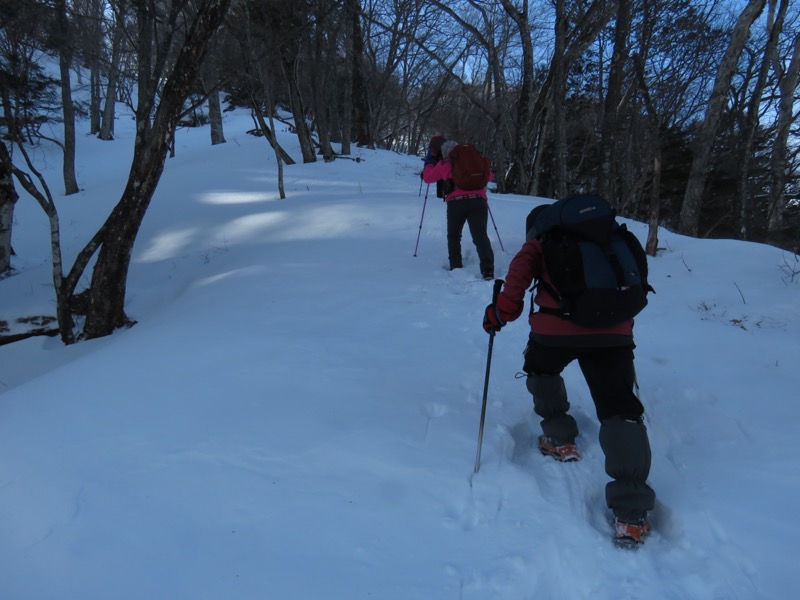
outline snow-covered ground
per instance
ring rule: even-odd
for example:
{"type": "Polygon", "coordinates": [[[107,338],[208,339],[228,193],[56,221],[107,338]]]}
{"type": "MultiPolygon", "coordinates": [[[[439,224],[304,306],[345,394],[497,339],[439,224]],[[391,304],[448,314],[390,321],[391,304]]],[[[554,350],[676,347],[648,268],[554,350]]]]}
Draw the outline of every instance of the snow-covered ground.
{"type": "MultiPolygon", "coordinates": [[[[480,472],[473,476],[489,339],[480,326],[493,284],[479,280],[476,256],[465,229],[465,270],[446,272],[445,209],[419,184],[419,158],[357,148],[351,160],[286,167],[287,200],[278,199],[274,156],[264,140],[248,136],[250,117],[238,111],[226,115],[226,145],[210,146],[208,129],[182,130],[135,247],[126,311],[139,324],[106,338],[65,347],[55,338],[38,338],[0,347],[0,596],[3,600],[442,599],[590,599],[749,600],[793,597],[800,584],[800,525],[795,506],[800,490],[800,368],[800,284],[796,257],[769,246],[725,240],[696,240],[661,230],[659,256],[650,260],[651,282],[658,292],[636,322],[637,368],[654,456],[650,482],[658,495],[653,534],[638,552],[614,549],[603,491],[606,481],[594,409],[576,365],[564,372],[584,459],[560,465],[531,448],[538,427],[520,371],[528,329],[524,317],[495,336],[480,472]],[[413,255],[425,207],[417,256],[413,255]]],[[[121,118],[116,142],[79,139],[78,172],[81,194],[63,197],[58,153],[42,149],[35,155],[58,197],[68,264],[119,199],[131,162],[132,122],[121,118]]],[[[15,275],[0,281],[0,320],[54,313],[46,219],[24,193],[14,222],[15,275]]],[[[523,242],[525,215],[543,199],[490,194],[498,278],[523,242]]],[[[280,141],[299,160],[294,136],[280,130],[280,141]]],[[[646,226],[627,221],[643,241],[646,226]]]]}

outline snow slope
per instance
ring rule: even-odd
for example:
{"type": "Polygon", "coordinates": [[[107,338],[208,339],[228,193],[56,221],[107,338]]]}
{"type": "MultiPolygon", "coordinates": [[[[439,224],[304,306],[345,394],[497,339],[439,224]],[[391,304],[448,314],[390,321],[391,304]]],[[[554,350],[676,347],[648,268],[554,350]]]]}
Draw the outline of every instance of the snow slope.
{"type": "MultiPolygon", "coordinates": [[[[789,276],[797,258],[769,246],[725,240],[695,240],[661,230],[659,256],[649,260],[655,295],[637,322],[637,368],[654,455],[650,482],[658,494],[653,535],[638,553],[614,549],[603,494],[606,479],[592,402],[575,364],[564,371],[584,459],[560,465],[531,448],[538,428],[520,371],[528,327],[523,318],[495,336],[480,473],[473,475],[489,339],[480,324],[493,284],[478,280],[477,258],[465,229],[466,269],[450,274],[446,266],[445,206],[419,184],[419,158],[360,148],[351,160],[286,167],[287,200],[278,199],[274,156],[264,140],[243,134],[252,125],[246,113],[227,113],[225,145],[210,147],[208,129],[182,130],[135,248],[126,310],[139,324],[106,338],[64,347],[57,339],[38,338],[0,347],[0,595],[4,600],[279,599],[581,599],[748,600],[792,597],[799,584],[800,528],[794,504],[800,487],[798,421],[800,313],[798,278],[789,276]],[[424,206],[419,249],[413,254],[424,206]]],[[[67,261],[84,245],[118,199],[127,176],[133,135],[130,122],[121,118],[115,143],[82,137],[78,152],[80,195],[58,198],[67,261]]],[[[14,228],[16,275],[0,281],[0,320],[53,312],[46,220],[32,200],[22,195],[14,228]]],[[[524,239],[524,216],[543,199],[490,194],[499,278],[524,239]]],[[[58,195],[60,165],[57,153],[41,148],[36,157],[58,195]]],[[[280,131],[282,143],[299,159],[293,135],[280,131]]],[[[644,240],[645,225],[627,223],[644,240]]]]}

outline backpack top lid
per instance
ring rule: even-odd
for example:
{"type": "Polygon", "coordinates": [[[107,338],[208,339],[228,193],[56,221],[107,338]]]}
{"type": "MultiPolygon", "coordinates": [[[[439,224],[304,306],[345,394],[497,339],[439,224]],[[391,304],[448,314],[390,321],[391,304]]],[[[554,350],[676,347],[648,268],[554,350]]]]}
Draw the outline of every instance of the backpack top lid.
{"type": "Polygon", "coordinates": [[[573,233],[600,244],[605,244],[609,239],[616,223],[616,212],[604,198],[593,194],[580,194],[561,199],[549,205],[540,206],[533,209],[526,220],[526,239],[540,239],[545,235],[554,231],[563,231],[573,233]]]}

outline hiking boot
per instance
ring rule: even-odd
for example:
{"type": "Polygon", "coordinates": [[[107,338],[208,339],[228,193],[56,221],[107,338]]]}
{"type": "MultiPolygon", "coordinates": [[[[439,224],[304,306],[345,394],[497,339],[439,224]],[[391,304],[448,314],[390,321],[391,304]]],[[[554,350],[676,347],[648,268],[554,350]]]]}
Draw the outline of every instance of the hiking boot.
{"type": "Polygon", "coordinates": [[[493,280],[494,278],[494,273],[493,269],[487,269],[482,272],[483,279],[488,281],[489,280],[493,280]]]}
{"type": "Polygon", "coordinates": [[[644,539],[651,530],[651,526],[644,517],[637,519],[629,519],[623,520],[615,516],[615,529],[614,544],[620,547],[629,547],[634,548],[644,544],[644,539]]]}
{"type": "Polygon", "coordinates": [[[562,462],[572,462],[580,459],[580,455],[574,443],[569,443],[561,444],[556,442],[551,438],[543,435],[538,438],[538,445],[540,452],[544,455],[553,457],[556,460],[562,462]]]}

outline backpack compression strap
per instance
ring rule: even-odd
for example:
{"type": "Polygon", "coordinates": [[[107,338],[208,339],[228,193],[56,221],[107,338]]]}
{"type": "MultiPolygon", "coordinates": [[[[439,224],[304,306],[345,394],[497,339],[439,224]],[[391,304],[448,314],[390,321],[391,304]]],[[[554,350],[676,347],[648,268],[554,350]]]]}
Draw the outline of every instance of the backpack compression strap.
{"type": "Polygon", "coordinates": [[[617,290],[623,290],[628,288],[625,282],[624,272],[618,256],[613,247],[610,241],[602,246],[605,255],[612,267],[614,271],[617,282],[617,290]]]}
{"type": "MultiPolygon", "coordinates": [[[[535,308],[534,297],[536,288],[539,287],[549,294],[558,304],[558,308],[539,306],[538,312],[554,315],[564,319],[569,319],[571,315],[571,310],[569,305],[565,299],[553,286],[542,279],[538,279],[530,289],[531,293],[530,314],[535,312],[535,308]]],[[[599,244],[602,248],[605,256],[613,269],[617,283],[617,290],[621,291],[628,288],[625,282],[624,271],[617,255],[610,241],[604,244],[599,244]]]]}

